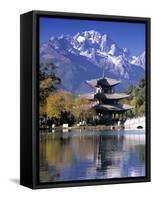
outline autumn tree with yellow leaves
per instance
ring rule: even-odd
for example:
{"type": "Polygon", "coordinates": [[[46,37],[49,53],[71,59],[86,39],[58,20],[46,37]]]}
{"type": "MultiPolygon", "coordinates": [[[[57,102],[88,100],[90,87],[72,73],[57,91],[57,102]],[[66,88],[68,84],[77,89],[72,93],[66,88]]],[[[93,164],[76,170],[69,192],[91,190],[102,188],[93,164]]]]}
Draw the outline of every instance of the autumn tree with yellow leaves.
{"type": "Polygon", "coordinates": [[[77,121],[77,122],[82,121],[88,121],[93,120],[93,118],[96,114],[94,110],[90,104],[89,100],[87,98],[83,97],[79,97],[74,100],[74,105],[73,110],[72,112],[75,117],[77,121]]]}
{"type": "Polygon", "coordinates": [[[40,110],[39,108],[40,116],[40,124],[44,124],[44,128],[47,124],[50,126],[51,123],[56,123],[59,125],[63,123],[66,123],[73,124],[73,123],[85,120],[85,121],[92,120],[92,119],[95,114],[94,110],[91,107],[87,98],[81,97],[74,98],[72,94],[70,92],[57,90],[57,85],[59,85],[61,81],[55,74],[54,72],[55,68],[55,65],[51,64],[42,64],[44,65],[39,68],[43,68],[45,70],[50,68],[50,73],[45,73],[40,70],[39,79],[39,94],[40,110]],[[49,125],[48,123],[50,120],[49,125]]]}
{"type": "Polygon", "coordinates": [[[55,66],[53,65],[51,65],[53,69],[51,73],[50,74],[46,74],[40,70],[39,75],[39,97],[40,111],[40,115],[46,114],[46,109],[47,103],[46,105],[47,101],[46,103],[47,98],[50,94],[56,90],[56,85],[60,84],[61,80],[57,77],[56,76],[54,72],[53,72],[55,68],[55,66]]]}
{"type": "Polygon", "coordinates": [[[51,118],[55,119],[59,122],[57,123],[60,124],[60,120],[63,118],[64,121],[66,117],[67,118],[68,114],[71,118],[71,114],[73,107],[73,99],[71,93],[63,91],[58,91],[54,93],[49,95],[47,98],[47,102],[46,111],[48,117],[51,118]]]}

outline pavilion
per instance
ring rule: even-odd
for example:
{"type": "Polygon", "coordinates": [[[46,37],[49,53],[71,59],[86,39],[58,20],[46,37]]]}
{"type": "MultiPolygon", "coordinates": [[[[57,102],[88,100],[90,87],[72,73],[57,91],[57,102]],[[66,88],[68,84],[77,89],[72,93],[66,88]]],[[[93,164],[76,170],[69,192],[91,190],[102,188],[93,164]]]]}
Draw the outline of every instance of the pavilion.
{"type": "Polygon", "coordinates": [[[118,124],[123,125],[125,120],[125,115],[124,117],[125,112],[133,108],[132,106],[125,104],[120,103],[119,100],[126,98],[127,98],[131,95],[129,95],[125,93],[116,93],[115,90],[115,86],[121,83],[119,82],[121,81],[105,77],[101,77],[103,78],[95,79],[94,79],[86,81],[88,85],[90,85],[94,90],[95,88],[95,92],[87,93],[82,95],[82,97],[84,97],[88,99],[91,103],[92,106],[95,110],[97,114],[97,117],[100,122],[100,123],[114,125],[120,123],[118,124]]]}

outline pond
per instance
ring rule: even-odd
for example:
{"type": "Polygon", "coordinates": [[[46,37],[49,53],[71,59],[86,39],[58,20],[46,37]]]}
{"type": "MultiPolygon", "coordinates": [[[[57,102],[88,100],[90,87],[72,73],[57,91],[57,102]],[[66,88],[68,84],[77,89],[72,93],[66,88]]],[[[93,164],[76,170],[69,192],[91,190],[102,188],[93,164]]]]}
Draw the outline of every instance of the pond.
{"type": "Polygon", "coordinates": [[[40,182],[46,182],[69,181],[75,180],[98,179],[106,179],[115,178],[132,177],[145,176],[145,131],[141,130],[131,130],[91,131],[75,129],[68,132],[53,132],[53,133],[44,131],[40,133],[40,182]]]}

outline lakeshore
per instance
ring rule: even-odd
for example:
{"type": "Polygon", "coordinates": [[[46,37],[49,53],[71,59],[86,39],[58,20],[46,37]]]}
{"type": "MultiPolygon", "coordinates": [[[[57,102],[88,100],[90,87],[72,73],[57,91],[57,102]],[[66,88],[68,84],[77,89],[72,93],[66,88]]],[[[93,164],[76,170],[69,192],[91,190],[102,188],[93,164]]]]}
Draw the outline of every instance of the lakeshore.
{"type": "Polygon", "coordinates": [[[76,124],[72,126],[67,126],[69,127],[63,128],[62,124],[61,126],[54,126],[54,128],[51,127],[53,126],[47,126],[44,128],[40,128],[40,130],[47,130],[53,132],[59,131],[66,132],[70,131],[74,129],[85,130],[93,130],[91,131],[96,130],[96,131],[107,130],[119,130],[123,129],[130,130],[128,129],[134,130],[141,129],[145,130],[145,116],[136,118],[128,119],[127,119],[124,124],[125,125],[117,125],[119,124],[113,125],[85,125],[79,126],[76,124]]]}

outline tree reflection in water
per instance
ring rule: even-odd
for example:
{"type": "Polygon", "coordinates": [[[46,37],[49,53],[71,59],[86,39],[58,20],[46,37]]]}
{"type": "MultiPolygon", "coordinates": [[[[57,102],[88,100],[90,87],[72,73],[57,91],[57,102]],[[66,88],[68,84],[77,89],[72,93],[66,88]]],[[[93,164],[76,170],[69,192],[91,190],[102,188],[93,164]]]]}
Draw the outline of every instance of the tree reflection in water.
{"type": "Polygon", "coordinates": [[[122,177],[145,176],[145,135],[143,131],[114,131],[84,131],[74,130],[67,133],[40,133],[40,182],[67,181],[75,180],[94,179],[120,178],[122,177]]]}

